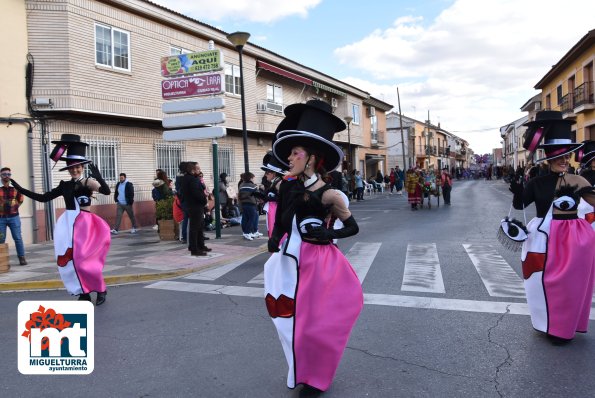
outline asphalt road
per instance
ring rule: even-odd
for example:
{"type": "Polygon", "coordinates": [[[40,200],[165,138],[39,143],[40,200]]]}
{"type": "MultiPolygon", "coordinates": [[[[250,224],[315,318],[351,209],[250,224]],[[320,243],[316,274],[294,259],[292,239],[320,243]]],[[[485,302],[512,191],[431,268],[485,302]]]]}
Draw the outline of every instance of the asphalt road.
{"type": "MultiPolygon", "coordinates": [[[[358,235],[338,243],[354,265],[363,285],[366,305],[356,325],[331,388],[322,397],[574,397],[595,395],[595,334],[578,335],[569,345],[557,346],[532,329],[520,283],[520,254],[506,251],[495,238],[500,219],[508,213],[511,198],[503,181],[455,181],[451,205],[411,212],[404,196],[377,197],[350,206],[361,227],[358,235]]],[[[0,397],[299,397],[301,388],[290,390],[285,387],[286,366],[280,343],[262,300],[261,269],[269,254],[261,254],[244,262],[171,281],[110,287],[106,304],[95,309],[95,371],[89,376],[24,376],[17,371],[17,304],[23,300],[69,300],[63,291],[1,293],[0,356],[0,397]]]]}

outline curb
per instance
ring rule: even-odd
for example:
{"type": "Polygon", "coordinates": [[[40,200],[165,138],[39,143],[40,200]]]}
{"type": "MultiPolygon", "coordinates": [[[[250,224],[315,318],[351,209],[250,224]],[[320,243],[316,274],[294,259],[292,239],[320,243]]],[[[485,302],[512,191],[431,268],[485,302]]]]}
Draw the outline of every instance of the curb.
{"type": "MultiPolygon", "coordinates": [[[[246,254],[238,254],[238,255],[224,259],[205,265],[171,271],[137,274],[130,274],[111,276],[106,276],[104,279],[107,285],[111,286],[115,285],[131,283],[137,283],[174,278],[218,266],[244,258],[246,254]]],[[[64,285],[62,281],[57,279],[51,279],[53,280],[15,282],[6,282],[0,283],[0,292],[36,290],[50,290],[63,289],[64,285]]],[[[254,255],[256,255],[267,252],[266,245],[262,245],[254,251],[254,255]]]]}

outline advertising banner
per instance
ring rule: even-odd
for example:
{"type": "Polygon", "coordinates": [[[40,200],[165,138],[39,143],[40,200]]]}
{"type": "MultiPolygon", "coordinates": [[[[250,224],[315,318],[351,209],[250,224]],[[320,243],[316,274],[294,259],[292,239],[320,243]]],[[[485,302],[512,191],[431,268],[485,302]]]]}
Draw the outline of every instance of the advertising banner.
{"type": "Polygon", "coordinates": [[[207,51],[176,55],[161,58],[161,73],[163,77],[171,77],[180,75],[215,71],[223,69],[224,64],[222,50],[210,50],[207,51]]]}
{"type": "Polygon", "coordinates": [[[163,99],[171,99],[206,95],[219,94],[224,91],[222,75],[215,72],[215,74],[208,74],[204,75],[163,80],[161,86],[163,99]]]}

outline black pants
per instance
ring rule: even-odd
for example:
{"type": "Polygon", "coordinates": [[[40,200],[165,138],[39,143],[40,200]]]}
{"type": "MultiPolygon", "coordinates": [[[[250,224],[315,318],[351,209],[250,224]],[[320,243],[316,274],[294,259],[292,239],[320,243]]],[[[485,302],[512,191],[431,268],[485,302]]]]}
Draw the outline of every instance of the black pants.
{"type": "Polygon", "coordinates": [[[188,242],[188,249],[192,252],[196,252],[200,250],[205,247],[203,230],[204,228],[204,207],[199,207],[197,208],[188,208],[189,223],[187,240],[188,242]]]}
{"type": "Polygon", "coordinates": [[[442,188],[443,196],[445,204],[450,204],[450,195],[452,187],[449,185],[444,185],[442,188]]]}

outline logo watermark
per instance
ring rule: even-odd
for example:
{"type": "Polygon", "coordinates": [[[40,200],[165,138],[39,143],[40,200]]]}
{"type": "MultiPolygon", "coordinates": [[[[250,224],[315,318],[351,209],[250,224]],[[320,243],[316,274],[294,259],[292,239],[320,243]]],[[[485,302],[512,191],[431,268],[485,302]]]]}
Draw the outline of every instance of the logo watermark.
{"type": "Polygon", "coordinates": [[[18,307],[18,369],[21,374],[90,374],[94,367],[94,308],[92,303],[87,301],[22,301],[18,307]]]}

